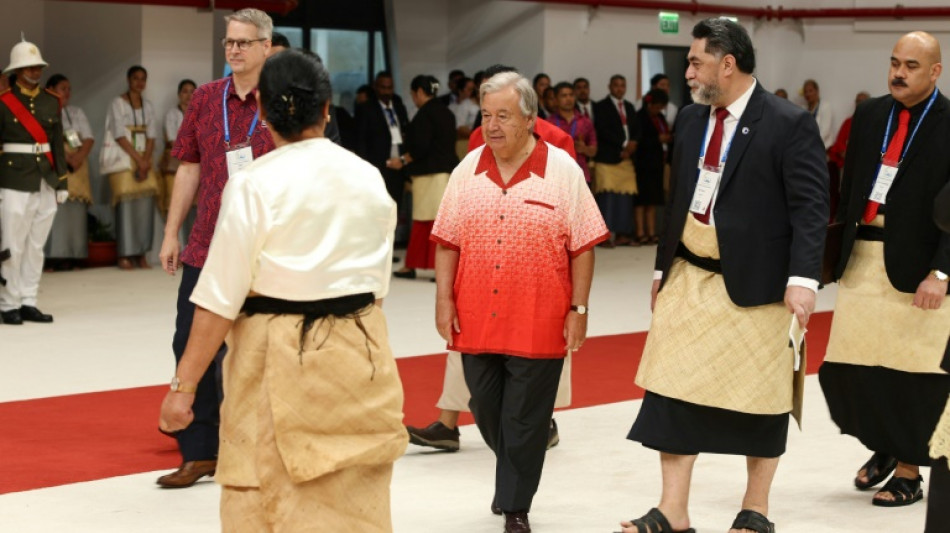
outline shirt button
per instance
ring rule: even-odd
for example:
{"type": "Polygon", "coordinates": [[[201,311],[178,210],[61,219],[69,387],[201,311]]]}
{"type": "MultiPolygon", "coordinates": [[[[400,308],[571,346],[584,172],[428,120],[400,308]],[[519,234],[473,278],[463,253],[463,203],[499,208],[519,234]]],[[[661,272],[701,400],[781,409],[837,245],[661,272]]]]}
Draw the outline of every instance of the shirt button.
{"type": "Polygon", "coordinates": [[[499,290],[498,292],[498,289],[494,289],[493,292],[494,294],[498,294],[499,290]]]}
{"type": "Polygon", "coordinates": [[[501,239],[497,239],[496,243],[499,244],[503,243],[502,242],[502,240],[501,239]]]}
{"type": "Polygon", "coordinates": [[[492,312],[491,315],[492,318],[495,318],[496,317],[496,313],[494,312],[492,312]]]}
{"type": "Polygon", "coordinates": [[[500,269],[500,265],[496,265],[496,270],[499,270],[500,269]]]}
{"type": "Polygon", "coordinates": [[[505,216],[504,215],[500,215],[500,219],[503,220],[504,220],[505,216]]]}
{"type": "Polygon", "coordinates": [[[507,195],[507,190],[505,189],[502,190],[503,195],[507,195]]]}

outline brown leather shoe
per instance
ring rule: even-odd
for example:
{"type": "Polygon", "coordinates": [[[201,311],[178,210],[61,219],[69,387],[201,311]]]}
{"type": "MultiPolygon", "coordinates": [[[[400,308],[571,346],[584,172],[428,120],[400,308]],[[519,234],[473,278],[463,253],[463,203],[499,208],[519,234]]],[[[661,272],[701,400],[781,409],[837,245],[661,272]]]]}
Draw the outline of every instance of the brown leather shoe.
{"type": "Polygon", "coordinates": [[[530,533],[531,531],[527,512],[515,512],[511,513],[505,512],[505,533],[530,533]]]}
{"type": "Polygon", "coordinates": [[[190,487],[196,483],[199,479],[205,476],[211,476],[215,475],[217,460],[185,461],[176,471],[158,478],[157,483],[163,488],[185,488],[190,487]]]}

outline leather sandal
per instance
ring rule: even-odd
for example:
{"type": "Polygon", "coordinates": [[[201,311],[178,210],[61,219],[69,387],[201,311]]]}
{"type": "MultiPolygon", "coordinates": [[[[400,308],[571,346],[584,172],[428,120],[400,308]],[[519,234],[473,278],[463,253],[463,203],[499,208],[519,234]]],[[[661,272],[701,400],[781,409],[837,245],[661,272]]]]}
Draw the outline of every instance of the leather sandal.
{"type": "Polygon", "coordinates": [[[674,530],[665,516],[658,508],[651,508],[644,516],[630,521],[633,526],[637,528],[637,533],[696,533],[694,528],[690,528],[686,530],[674,530]]]}
{"type": "Polygon", "coordinates": [[[741,510],[737,515],[731,526],[731,529],[744,529],[754,531],[757,533],[775,533],[776,529],[774,523],[770,522],[767,517],[753,510],[741,510]]]}
{"type": "Polygon", "coordinates": [[[894,476],[875,494],[889,493],[894,496],[894,500],[884,500],[876,498],[872,498],[872,504],[876,506],[887,507],[895,507],[911,505],[923,498],[923,492],[921,488],[921,484],[924,479],[919,475],[914,479],[905,478],[894,476]]]}
{"type": "Polygon", "coordinates": [[[134,266],[130,258],[126,257],[118,258],[118,267],[123,270],[133,270],[134,266]]]}
{"type": "Polygon", "coordinates": [[[868,481],[862,482],[857,475],[854,480],[854,486],[860,490],[867,490],[884,481],[895,469],[897,465],[897,458],[884,453],[876,452],[872,456],[858,471],[864,470],[868,481]]]}

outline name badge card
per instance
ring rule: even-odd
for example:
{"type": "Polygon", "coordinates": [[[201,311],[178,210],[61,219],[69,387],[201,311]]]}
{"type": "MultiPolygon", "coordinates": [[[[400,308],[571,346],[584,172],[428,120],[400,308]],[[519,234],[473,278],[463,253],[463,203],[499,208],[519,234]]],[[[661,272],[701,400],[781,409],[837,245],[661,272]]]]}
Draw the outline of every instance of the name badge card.
{"type": "Polygon", "coordinates": [[[403,143],[399,126],[397,124],[396,126],[390,125],[390,129],[392,144],[397,145],[403,143]]]}
{"type": "Polygon", "coordinates": [[[235,148],[226,152],[227,162],[229,177],[240,171],[254,160],[252,149],[250,145],[245,143],[237,146],[235,148]]]}
{"type": "Polygon", "coordinates": [[[700,169],[699,176],[690,206],[690,211],[697,214],[705,214],[709,208],[713,195],[718,187],[721,176],[720,168],[705,166],[700,169]]]}
{"type": "Polygon", "coordinates": [[[886,197],[898,171],[898,167],[882,164],[880,168],[871,194],[869,200],[870,200],[882,205],[886,203],[886,197]]]}
{"type": "Polygon", "coordinates": [[[67,130],[64,132],[67,143],[71,148],[76,149],[80,148],[82,145],[82,141],[79,136],[78,132],[74,130],[67,130]]]}
{"type": "Polygon", "coordinates": [[[142,153],[146,152],[147,142],[146,132],[137,131],[132,132],[133,143],[133,147],[136,152],[142,153]]]}

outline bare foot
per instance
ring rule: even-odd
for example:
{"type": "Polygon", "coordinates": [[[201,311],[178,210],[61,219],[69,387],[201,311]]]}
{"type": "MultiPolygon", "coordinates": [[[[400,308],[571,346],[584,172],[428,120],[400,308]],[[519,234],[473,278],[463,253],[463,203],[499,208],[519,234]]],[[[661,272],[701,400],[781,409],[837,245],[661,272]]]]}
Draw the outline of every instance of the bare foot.
{"type": "Polygon", "coordinates": [[[138,261],[137,263],[139,268],[146,269],[150,269],[152,268],[150,264],[148,263],[147,258],[143,255],[138,257],[138,261]]]}

